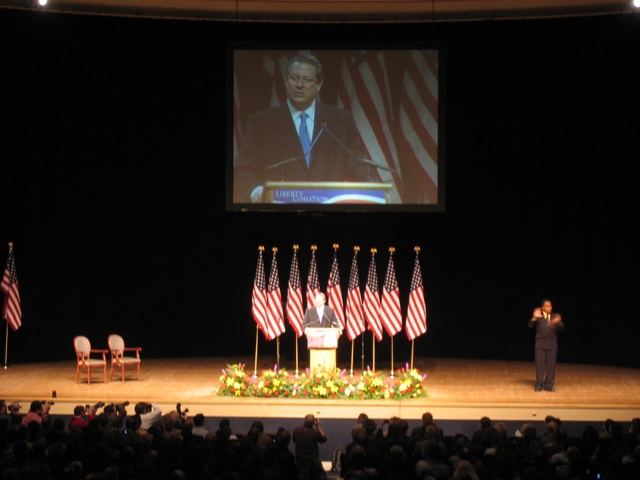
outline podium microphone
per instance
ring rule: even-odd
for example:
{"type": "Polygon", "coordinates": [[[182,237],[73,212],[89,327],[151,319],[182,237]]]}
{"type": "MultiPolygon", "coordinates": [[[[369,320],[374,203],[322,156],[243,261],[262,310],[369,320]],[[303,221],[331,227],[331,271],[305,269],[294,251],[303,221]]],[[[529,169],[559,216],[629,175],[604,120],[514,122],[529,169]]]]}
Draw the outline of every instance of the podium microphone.
{"type": "Polygon", "coordinates": [[[322,125],[320,130],[306,152],[301,155],[289,158],[268,166],[263,169],[263,171],[266,171],[278,168],[287,164],[304,158],[312,152],[319,139],[323,134],[325,130],[326,123],[325,121],[322,125]]]}
{"type": "Polygon", "coordinates": [[[352,157],[357,160],[361,162],[392,173],[392,174],[397,175],[397,171],[395,169],[391,168],[386,165],[381,164],[374,161],[358,155],[349,148],[326,126],[326,122],[324,122],[322,126],[322,131],[327,131],[330,136],[337,142],[340,147],[344,150],[352,157]]]}

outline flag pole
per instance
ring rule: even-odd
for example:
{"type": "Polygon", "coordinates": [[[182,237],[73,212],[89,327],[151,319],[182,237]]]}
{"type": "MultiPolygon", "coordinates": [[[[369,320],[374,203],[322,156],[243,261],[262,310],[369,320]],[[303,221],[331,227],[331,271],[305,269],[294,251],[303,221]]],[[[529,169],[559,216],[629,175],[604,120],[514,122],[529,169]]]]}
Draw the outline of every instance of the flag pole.
{"type": "Polygon", "coordinates": [[[6,327],[5,342],[5,346],[4,365],[4,369],[6,369],[9,367],[8,362],[8,335],[9,331],[8,326],[8,321],[6,321],[6,327]]]}
{"type": "Polygon", "coordinates": [[[257,324],[256,325],[256,334],[255,349],[254,368],[254,372],[253,374],[254,378],[257,377],[257,371],[258,351],[258,350],[259,328],[257,324]]]}
{"type": "Polygon", "coordinates": [[[374,333],[372,340],[372,368],[375,373],[376,370],[375,363],[375,335],[374,333]]]}
{"type": "Polygon", "coordinates": [[[279,335],[276,339],[277,343],[276,344],[276,364],[279,371],[280,365],[280,337],[279,335]]]}
{"type": "Polygon", "coordinates": [[[364,371],[365,355],[365,342],[364,335],[365,337],[365,332],[363,332],[361,336],[361,370],[364,371]]]}
{"type": "Polygon", "coordinates": [[[354,338],[351,342],[351,355],[350,372],[350,376],[353,377],[353,372],[354,354],[354,344],[355,340],[354,338]]]}
{"type": "Polygon", "coordinates": [[[390,375],[393,379],[394,375],[394,337],[391,337],[391,368],[390,375]]]}
{"type": "Polygon", "coordinates": [[[295,343],[295,356],[296,358],[295,363],[296,361],[295,373],[296,379],[299,375],[299,343],[297,335],[296,334],[295,343]]]}
{"type": "Polygon", "coordinates": [[[415,339],[411,341],[411,364],[410,362],[411,367],[409,367],[413,370],[414,359],[414,355],[415,339]]]}

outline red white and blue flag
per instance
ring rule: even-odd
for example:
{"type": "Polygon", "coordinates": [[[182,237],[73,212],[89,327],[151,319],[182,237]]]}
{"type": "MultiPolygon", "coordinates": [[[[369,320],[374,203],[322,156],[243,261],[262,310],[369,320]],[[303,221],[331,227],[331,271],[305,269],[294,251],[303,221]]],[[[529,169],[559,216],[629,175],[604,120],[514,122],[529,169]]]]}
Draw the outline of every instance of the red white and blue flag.
{"type": "Polygon", "coordinates": [[[357,258],[358,246],[354,250],[349,281],[346,304],[346,332],[349,340],[353,340],[365,331],[365,325],[362,301],[359,285],[359,280],[357,258]]]}
{"type": "Polygon", "coordinates": [[[372,255],[369,268],[363,303],[364,311],[364,316],[368,326],[368,329],[372,331],[377,341],[381,341],[383,336],[383,330],[380,321],[380,299],[378,283],[377,270],[375,260],[375,251],[372,251],[372,255]]]}
{"type": "Polygon", "coordinates": [[[304,316],[301,285],[297,252],[297,244],[294,248],[290,271],[287,296],[286,313],[289,324],[295,332],[298,338],[302,336],[303,332],[302,325],[304,316]]]}

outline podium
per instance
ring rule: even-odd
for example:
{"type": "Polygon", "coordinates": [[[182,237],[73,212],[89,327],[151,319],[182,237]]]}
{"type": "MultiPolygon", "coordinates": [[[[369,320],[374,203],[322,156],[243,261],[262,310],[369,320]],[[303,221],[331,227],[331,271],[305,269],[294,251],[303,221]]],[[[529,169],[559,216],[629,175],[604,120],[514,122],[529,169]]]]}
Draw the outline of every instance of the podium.
{"type": "Polygon", "coordinates": [[[389,191],[393,184],[383,183],[341,182],[281,182],[267,181],[264,186],[264,198],[266,203],[290,204],[389,204],[389,191]]]}
{"type": "Polygon", "coordinates": [[[313,375],[317,370],[326,369],[336,369],[336,353],[338,342],[338,338],[341,332],[341,329],[331,328],[307,328],[305,332],[307,339],[307,345],[310,352],[310,371],[313,375]]]}

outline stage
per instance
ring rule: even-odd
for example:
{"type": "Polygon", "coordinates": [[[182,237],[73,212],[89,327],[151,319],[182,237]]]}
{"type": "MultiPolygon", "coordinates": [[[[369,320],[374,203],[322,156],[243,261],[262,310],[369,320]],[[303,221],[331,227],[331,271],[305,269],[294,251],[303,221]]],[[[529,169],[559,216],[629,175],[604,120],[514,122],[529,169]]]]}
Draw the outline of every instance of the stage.
{"type": "MultiPolygon", "coordinates": [[[[30,401],[52,399],[52,392],[57,392],[52,414],[70,415],[75,405],[99,402],[146,401],[158,403],[166,411],[172,410],[179,401],[193,413],[200,412],[210,417],[299,419],[308,413],[320,413],[324,418],[341,419],[355,419],[360,412],[367,412],[370,417],[379,419],[397,416],[410,420],[418,420],[426,409],[440,420],[477,420],[485,414],[495,420],[538,421],[549,415],[560,417],[565,421],[600,422],[608,418],[624,423],[640,415],[640,370],[628,368],[558,363],[556,392],[534,392],[534,362],[432,358],[417,358],[414,366],[427,375],[425,382],[428,392],[427,398],[408,400],[324,400],[245,398],[216,396],[222,368],[231,363],[247,363],[247,371],[253,372],[253,358],[188,358],[184,359],[143,359],[140,382],[136,380],[135,370],[128,371],[125,383],[121,382],[119,372],[114,372],[114,379],[104,384],[101,372],[94,371],[91,385],[87,384],[86,375],[81,375],[79,383],[75,383],[75,362],[71,361],[12,365],[0,371],[1,385],[0,394],[7,402],[20,401],[23,405],[22,413],[27,412],[30,401]]],[[[273,368],[273,364],[261,358],[257,370],[273,368]]],[[[281,365],[290,372],[295,373],[295,365],[281,365]]],[[[378,371],[384,371],[384,365],[378,365],[378,371]]]]}

